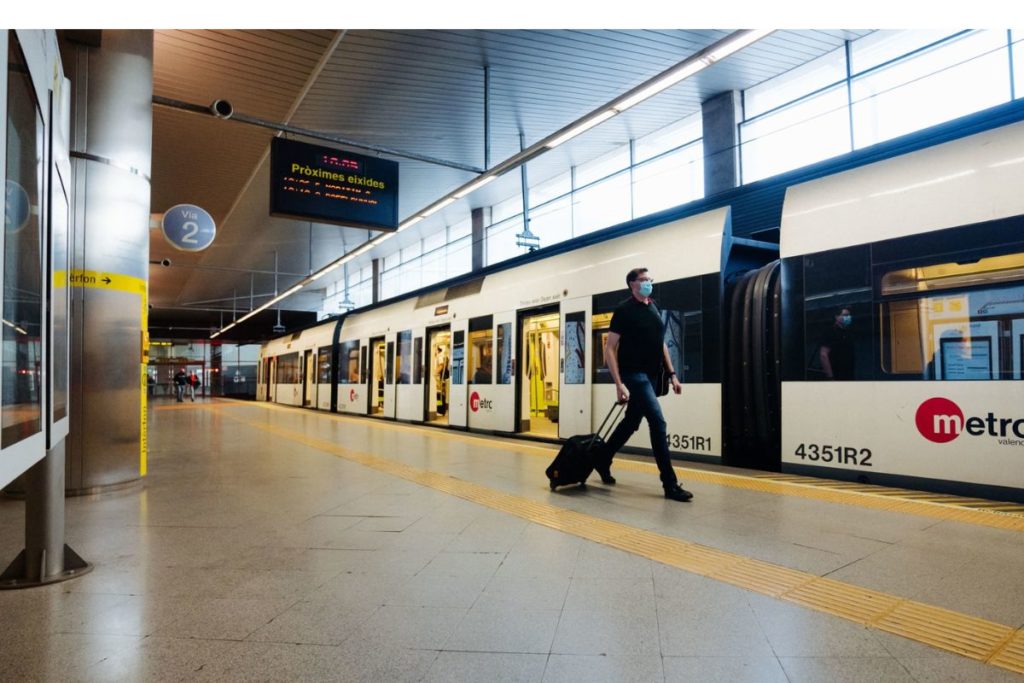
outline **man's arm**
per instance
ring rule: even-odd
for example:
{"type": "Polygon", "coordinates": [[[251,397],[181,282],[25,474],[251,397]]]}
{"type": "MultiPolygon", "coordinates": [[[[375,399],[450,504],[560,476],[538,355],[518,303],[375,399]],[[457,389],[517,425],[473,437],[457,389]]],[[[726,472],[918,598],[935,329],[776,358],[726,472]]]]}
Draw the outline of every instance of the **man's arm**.
{"type": "Polygon", "coordinates": [[[673,366],[670,354],[667,345],[663,343],[663,364],[667,371],[671,374],[673,393],[680,394],[681,392],[681,384],[678,376],[673,366]]]}
{"type": "Polygon", "coordinates": [[[621,380],[617,359],[617,354],[620,338],[620,334],[613,332],[609,332],[605,346],[605,361],[616,387],[617,402],[623,403],[629,400],[629,392],[621,380]]]}

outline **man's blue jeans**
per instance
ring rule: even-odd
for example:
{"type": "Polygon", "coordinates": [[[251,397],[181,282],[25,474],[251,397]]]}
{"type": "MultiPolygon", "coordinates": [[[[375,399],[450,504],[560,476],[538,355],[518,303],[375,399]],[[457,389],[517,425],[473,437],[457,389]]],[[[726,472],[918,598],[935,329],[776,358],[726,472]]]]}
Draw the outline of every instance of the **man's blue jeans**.
{"type": "Polygon", "coordinates": [[[659,470],[662,483],[666,489],[677,485],[678,481],[672,466],[667,444],[666,422],[650,379],[646,373],[637,373],[627,372],[620,375],[630,395],[624,418],[611,434],[607,443],[607,453],[611,458],[623,446],[632,434],[638,430],[642,419],[647,418],[650,433],[652,450],[659,470]]]}

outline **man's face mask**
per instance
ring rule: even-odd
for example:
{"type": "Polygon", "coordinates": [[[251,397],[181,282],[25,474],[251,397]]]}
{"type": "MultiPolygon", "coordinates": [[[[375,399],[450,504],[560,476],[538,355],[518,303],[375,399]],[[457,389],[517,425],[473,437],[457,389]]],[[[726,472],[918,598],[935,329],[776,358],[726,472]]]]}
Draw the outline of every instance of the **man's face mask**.
{"type": "Polygon", "coordinates": [[[852,323],[852,316],[848,314],[840,316],[840,321],[843,327],[850,327],[852,323]]]}
{"type": "Polygon", "coordinates": [[[652,294],[653,290],[653,282],[649,280],[645,280],[640,282],[639,292],[641,296],[648,297],[652,294]]]}

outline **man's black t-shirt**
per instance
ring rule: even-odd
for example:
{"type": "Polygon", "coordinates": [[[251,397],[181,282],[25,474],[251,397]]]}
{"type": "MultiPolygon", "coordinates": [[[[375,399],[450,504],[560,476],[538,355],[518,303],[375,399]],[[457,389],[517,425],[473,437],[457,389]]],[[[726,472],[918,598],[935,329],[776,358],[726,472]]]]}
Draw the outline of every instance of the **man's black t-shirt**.
{"type": "Polygon", "coordinates": [[[652,300],[650,304],[644,304],[632,296],[615,308],[610,325],[610,331],[620,335],[617,359],[620,372],[644,372],[653,377],[663,365],[664,324],[661,319],[659,310],[652,300]]]}
{"type": "Polygon", "coordinates": [[[834,379],[845,380],[854,379],[854,350],[852,337],[848,329],[833,325],[820,338],[820,346],[829,348],[828,356],[832,369],[834,379]]]}

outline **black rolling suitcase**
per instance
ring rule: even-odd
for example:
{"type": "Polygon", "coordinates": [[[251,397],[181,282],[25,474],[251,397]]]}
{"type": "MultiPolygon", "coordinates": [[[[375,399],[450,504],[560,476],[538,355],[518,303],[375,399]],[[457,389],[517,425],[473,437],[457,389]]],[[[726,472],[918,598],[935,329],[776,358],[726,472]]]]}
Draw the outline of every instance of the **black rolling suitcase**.
{"type": "Polygon", "coordinates": [[[595,434],[572,436],[565,442],[546,472],[551,490],[559,486],[574,484],[585,485],[587,479],[594,469],[595,463],[595,455],[604,444],[619,416],[625,408],[625,403],[621,404],[615,403],[595,434]],[[611,419],[613,414],[617,414],[615,418],[611,419]]]}

